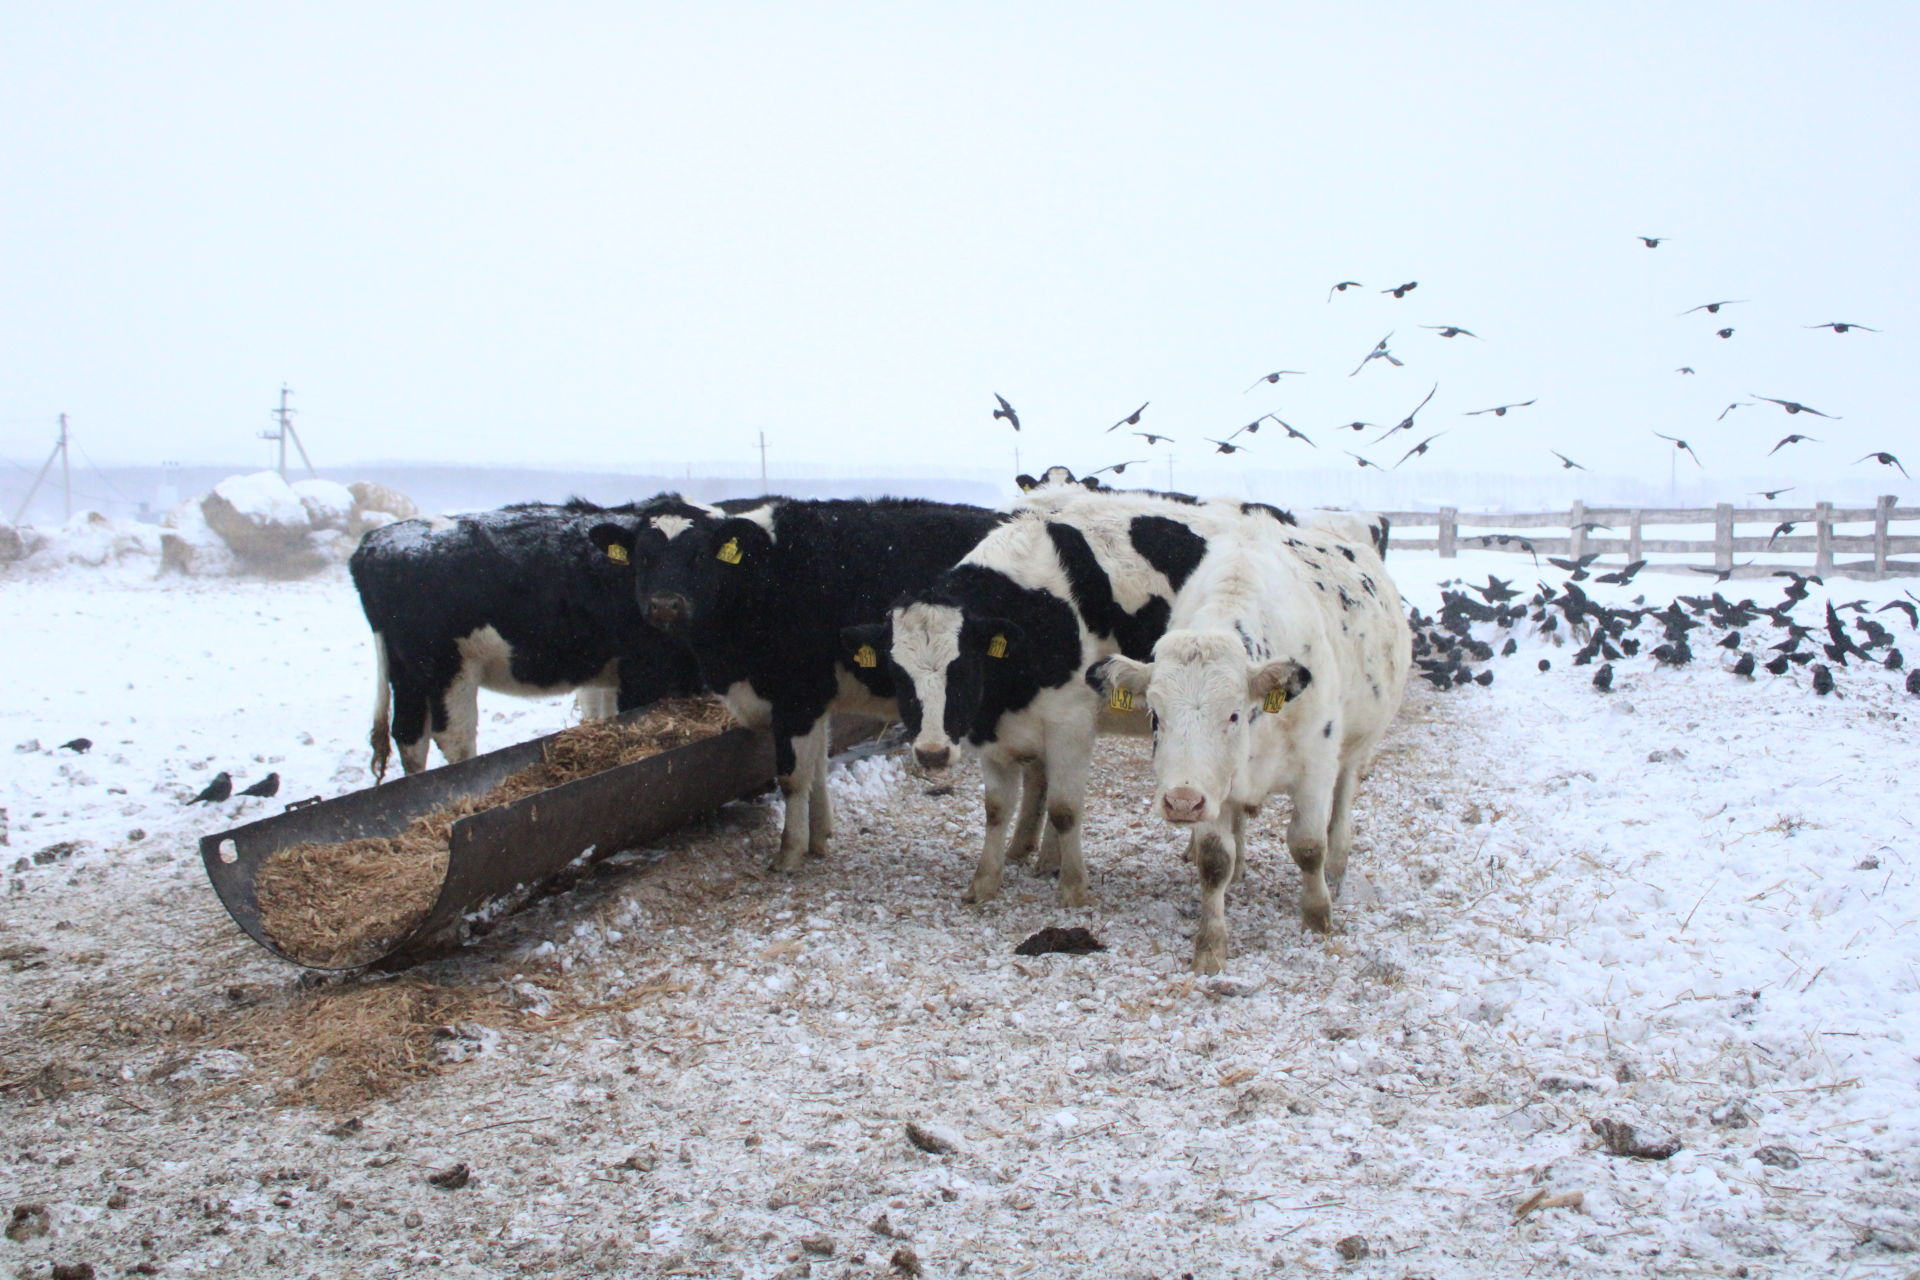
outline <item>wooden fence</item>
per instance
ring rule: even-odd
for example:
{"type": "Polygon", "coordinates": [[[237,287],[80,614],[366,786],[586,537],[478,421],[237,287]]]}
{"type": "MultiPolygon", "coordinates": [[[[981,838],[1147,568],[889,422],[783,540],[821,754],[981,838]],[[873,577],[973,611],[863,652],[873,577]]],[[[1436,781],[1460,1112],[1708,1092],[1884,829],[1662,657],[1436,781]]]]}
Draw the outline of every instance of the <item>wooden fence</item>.
{"type": "Polygon", "coordinates": [[[1592,553],[1621,555],[1630,562],[1652,554],[1712,555],[1711,569],[1755,577],[1789,565],[1734,561],[1737,553],[1811,553],[1814,573],[1873,577],[1920,575],[1920,563],[1894,561],[1896,555],[1920,553],[1920,536],[1893,534],[1893,522],[1920,520],[1920,507],[1896,507],[1894,495],[1881,496],[1872,508],[1838,509],[1826,502],[1809,507],[1736,508],[1725,503],[1709,508],[1661,509],[1590,507],[1576,500],[1567,512],[1463,514],[1450,506],[1427,512],[1386,512],[1393,523],[1391,546],[1395,549],[1434,550],[1443,558],[1454,558],[1460,545],[1525,553],[1522,539],[1538,554],[1577,557],[1592,553]],[[1644,538],[1643,526],[1712,525],[1712,539],[1644,538]],[[1405,529],[1435,526],[1435,538],[1406,538],[1405,529]],[[1735,531],[1738,524],[1761,524],[1766,534],[1741,536],[1735,531]],[[1813,532],[1772,533],[1781,524],[1811,525],[1813,532]],[[1567,532],[1544,537],[1507,531],[1559,528],[1567,532]],[[1835,525],[1871,525],[1865,533],[1836,533],[1835,525]],[[1844,563],[1836,561],[1837,553],[1863,553],[1871,558],[1844,563]],[[1501,534],[1463,534],[1462,529],[1492,529],[1501,534]]]}

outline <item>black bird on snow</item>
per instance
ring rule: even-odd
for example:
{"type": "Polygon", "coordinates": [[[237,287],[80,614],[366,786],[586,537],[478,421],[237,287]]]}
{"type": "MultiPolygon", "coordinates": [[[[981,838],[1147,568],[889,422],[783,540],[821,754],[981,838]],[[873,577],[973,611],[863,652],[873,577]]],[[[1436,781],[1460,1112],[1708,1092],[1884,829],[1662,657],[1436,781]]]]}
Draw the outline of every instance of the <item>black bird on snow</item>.
{"type": "Polygon", "coordinates": [[[1717,643],[1718,647],[1727,648],[1731,650],[1737,650],[1742,643],[1742,635],[1737,629],[1729,632],[1717,643]]]}
{"type": "Polygon", "coordinates": [[[1359,467],[1363,469],[1367,467],[1372,467],[1375,469],[1386,469],[1381,467],[1360,455],[1351,451],[1344,451],[1350,456],[1355,458],[1359,467]]]}
{"type": "Polygon", "coordinates": [[[1479,335],[1462,327],[1451,325],[1422,325],[1421,327],[1436,331],[1444,338],[1451,338],[1462,335],[1485,341],[1479,335]]]}
{"type": "Polygon", "coordinates": [[[1890,648],[1883,664],[1887,670],[1900,670],[1904,665],[1904,656],[1899,648],[1890,648]]]}
{"type": "Polygon", "coordinates": [[[1738,676],[1751,679],[1755,666],[1755,660],[1753,655],[1749,653],[1742,653],[1732,669],[1732,673],[1738,676]]]}
{"type": "Polygon", "coordinates": [[[1137,426],[1145,409],[1151,402],[1145,402],[1129,415],[1118,421],[1107,429],[1108,434],[1122,425],[1137,426]]]}
{"type": "Polygon", "coordinates": [[[187,803],[191,804],[204,802],[215,803],[227,800],[232,795],[232,780],[230,774],[224,770],[217,773],[207,786],[187,803]]]}
{"type": "Polygon", "coordinates": [[[1004,396],[994,393],[1000,407],[994,411],[992,416],[996,419],[1005,418],[1016,432],[1020,430],[1020,423],[1017,413],[1004,396]]]}
{"type": "Polygon", "coordinates": [[[1290,375],[1304,376],[1304,371],[1280,370],[1263,375],[1256,379],[1255,383],[1250,385],[1243,394],[1247,393],[1262,383],[1277,384],[1282,377],[1290,375]]]}
{"type": "Polygon", "coordinates": [[[1347,289],[1355,287],[1363,287],[1359,281],[1346,280],[1335,284],[1330,287],[1327,297],[1329,304],[1334,293],[1339,292],[1344,293],[1347,289]]]}
{"type": "Polygon", "coordinates": [[[1702,304],[1677,314],[1682,316],[1703,310],[1711,314],[1716,314],[1724,306],[1745,302],[1749,300],[1723,300],[1708,304],[1702,304]]]}
{"type": "Polygon", "coordinates": [[[1388,289],[1380,290],[1384,294],[1391,294],[1397,298],[1403,298],[1418,286],[1418,281],[1409,281],[1388,289]]]}
{"type": "Polygon", "coordinates": [[[1148,460],[1129,460],[1116,464],[1110,464],[1095,470],[1089,474],[1095,476],[1107,471],[1111,471],[1116,475],[1122,475],[1128,466],[1139,464],[1143,464],[1148,460]]]}
{"type": "Polygon", "coordinates": [[[1815,693],[1821,695],[1831,694],[1834,688],[1833,672],[1823,664],[1815,664],[1812,668],[1812,687],[1815,693]]]}
{"type": "Polygon", "coordinates": [[[1387,346],[1388,342],[1393,335],[1390,330],[1389,334],[1381,338],[1350,374],[1350,377],[1356,376],[1367,364],[1376,359],[1385,359],[1396,367],[1403,367],[1404,363],[1391,354],[1387,346]]]}
{"type": "Polygon", "coordinates": [[[1826,322],[1805,327],[1811,329],[1830,329],[1836,333],[1843,334],[1853,329],[1861,329],[1865,331],[1879,333],[1877,329],[1851,322],[1826,322]]]}
{"type": "Polygon", "coordinates": [[[1920,696],[1920,668],[1916,668],[1908,674],[1905,684],[1906,691],[1911,695],[1920,696]]]}
{"type": "Polygon", "coordinates": [[[1697,466],[1703,466],[1695,453],[1687,442],[1679,438],[1667,436],[1662,433],[1654,432],[1657,437],[1673,442],[1678,450],[1685,451],[1695,461],[1697,466]]]}
{"type": "Polygon", "coordinates": [[[1729,326],[1716,330],[1716,336],[1722,339],[1728,339],[1736,332],[1735,328],[1729,326]]]}
{"type": "Polygon", "coordinates": [[[1577,463],[1558,451],[1550,450],[1560,461],[1563,469],[1586,469],[1583,464],[1577,463]]]}
{"type": "Polygon", "coordinates": [[[1511,403],[1475,411],[1468,411],[1461,416],[1477,416],[1483,414],[1490,413],[1503,418],[1510,409],[1529,406],[1536,403],[1537,398],[1522,402],[1511,403]]]}
{"type": "Polygon", "coordinates": [[[77,737],[62,744],[60,749],[70,750],[77,754],[84,754],[90,750],[93,744],[90,739],[83,737],[77,737]]]}
{"type": "Polygon", "coordinates": [[[1794,491],[1794,485],[1785,488],[1767,491],[1752,491],[1752,496],[1761,496],[1768,501],[1774,501],[1783,493],[1794,491]]]}
{"type": "MultiPolygon", "coordinates": [[[[1770,457],[1787,445],[1802,442],[1819,442],[1818,438],[1798,433],[1792,433],[1778,441],[1766,456],[1770,457]]],[[[1768,492],[1768,500],[1773,500],[1771,495],[1789,490],[1779,490],[1768,492]]]]}
{"type": "Polygon", "coordinates": [[[1601,693],[1611,692],[1614,673],[1611,663],[1604,663],[1595,673],[1592,679],[1592,686],[1601,693]]]}
{"type": "Polygon", "coordinates": [[[1145,439],[1149,446],[1162,441],[1171,442],[1178,442],[1172,437],[1149,432],[1135,432],[1130,433],[1145,439]]]}
{"type": "Polygon", "coordinates": [[[1806,413],[1838,421],[1840,416],[1827,414],[1798,402],[1756,395],[1758,393],[1749,393],[1755,395],[1755,399],[1765,401],[1779,405],[1789,414],[1806,413]]]}
{"type": "Polygon", "coordinates": [[[1432,441],[1447,433],[1443,431],[1428,437],[1407,451],[1399,461],[1394,464],[1394,469],[1412,457],[1418,455],[1424,455],[1428,450],[1432,441]]]}
{"type": "Polygon", "coordinates": [[[1897,468],[1904,477],[1911,478],[1900,461],[1894,454],[1884,451],[1876,451],[1867,454],[1856,460],[1856,464],[1870,459],[1885,465],[1897,468]]]}
{"type": "Polygon", "coordinates": [[[1656,248],[1665,241],[1671,239],[1671,237],[1661,237],[1637,236],[1644,246],[1650,249],[1656,248]]]}
{"type": "Polygon", "coordinates": [[[1749,407],[1755,402],[1739,402],[1735,401],[1728,404],[1716,418],[1716,422],[1724,419],[1727,414],[1740,407],[1749,407]]]}
{"type": "Polygon", "coordinates": [[[279,790],[280,782],[280,775],[276,772],[271,772],[260,780],[240,791],[239,795],[267,798],[275,796],[279,790]]]}
{"type": "Polygon", "coordinates": [[[1627,585],[1649,563],[1644,559],[1633,561],[1618,571],[1596,576],[1595,582],[1617,585],[1627,585]]]}

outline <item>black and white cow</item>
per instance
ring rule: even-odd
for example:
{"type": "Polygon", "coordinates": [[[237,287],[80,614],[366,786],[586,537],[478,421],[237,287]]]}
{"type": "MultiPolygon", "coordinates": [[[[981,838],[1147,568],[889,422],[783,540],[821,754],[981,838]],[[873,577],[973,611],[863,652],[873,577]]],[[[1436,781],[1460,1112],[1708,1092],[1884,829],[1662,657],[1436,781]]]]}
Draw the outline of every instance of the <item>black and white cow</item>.
{"type": "Polygon", "coordinates": [[[895,597],[922,589],[1004,520],[1004,514],[975,507],[914,499],[810,500],[771,498],[719,518],[694,518],[670,531],[650,575],[638,584],[649,624],[690,644],[708,688],[720,693],[738,719],[773,731],[777,775],[786,805],[777,869],[796,870],[807,853],[823,854],[833,831],[826,784],[829,711],[863,712],[893,717],[897,710],[877,654],[841,653],[842,629],[882,618],[895,597]]]}
{"type": "Polygon", "coordinates": [[[630,588],[631,566],[582,552],[585,529],[614,515],[640,512],[646,504],[607,509],[576,499],[564,505],[521,504],[490,512],[402,520],[370,532],[350,558],[350,572],[375,640],[377,677],[371,768],[377,782],[386,774],[390,736],[409,775],[425,768],[431,739],[449,763],[469,759],[477,749],[478,689],[530,696],[599,687],[616,690],[621,711],[701,689],[698,670],[688,647],[647,627],[630,588]]]}
{"type": "Polygon", "coordinates": [[[1331,926],[1331,890],[1338,892],[1352,844],[1352,803],[1358,779],[1399,708],[1411,661],[1411,634],[1399,596],[1375,549],[1367,522],[1340,512],[1295,529],[1252,520],[1210,542],[1207,555],[1178,596],[1170,628],[1155,644],[1151,663],[1117,655],[1093,665],[1087,682],[1110,699],[1144,704],[1154,719],[1155,806],[1167,821],[1191,827],[1191,852],[1200,876],[1202,913],[1192,961],[1196,973],[1218,973],[1226,958],[1225,889],[1245,866],[1245,824],[1272,793],[1284,791],[1293,799],[1287,846],[1302,876],[1301,914],[1308,927],[1325,933],[1331,926]]]}
{"type": "MultiPolygon", "coordinates": [[[[984,903],[998,894],[1010,848],[1005,825],[1023,768],[1044,774],[1049,832],[1057,844],[1060,903],[1085,905],[1088,882],[1079,829],[1093,741],[1098,731],[1145,732],[1144,717],[1108,715],[1081,677],[1090,663],[1117,652],[1145,659],[1166,625],[1175,595],[1206,554],[1207,539],[1239,521],[1291,519],[1269,507],[1251,513],[1235,503],[1203,503],[1175,496],[1063,486],[1040,488],[1008,521],[926,589],[897,601],[882,625],[850,629],[842,639],[848,652],[867,648],[885,654],[918,762],[928,769],[944,768],[960,743],[978,750],[984,781],[985,843],[966,900],[984,903]]],[[[1034,838],[1024,809],[1010,845],[1013,856],[1024,856],[1034,838]]]]}

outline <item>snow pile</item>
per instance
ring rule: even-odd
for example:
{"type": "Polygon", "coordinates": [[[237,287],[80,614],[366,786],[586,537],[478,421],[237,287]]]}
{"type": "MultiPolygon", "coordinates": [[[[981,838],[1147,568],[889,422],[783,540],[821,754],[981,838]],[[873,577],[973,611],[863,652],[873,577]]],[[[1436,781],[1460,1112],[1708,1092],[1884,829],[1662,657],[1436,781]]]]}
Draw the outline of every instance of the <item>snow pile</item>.
{"type": "Polygon", "coordinates": [[[354,512],[356,501],[355,495],[349,487],[339,482],[315,478],[293,482],[290,487],[304,507],[310,527],[315,530],[345,530],[354,512]]]}
{"type": "Polygon", "coordinates": [[[313,526],[305,504],[283,477],[274,472],[261,472],[248,476],[230,477],[219,484],[199,503],[207,523],[220,536],[248,568],[282,577],[312,572],[325,562],[312,549],[308,536],[313,526]]]}
{"type": "Polygon", "coordinates": [[[0,564],[20,563],[30,570],[43,571],[72,566],[94,568],[144,560],[160,554],[160,531],[139,522],[116,520],[94,511],[81,511],[61,525],[50,528],[0,526],[0,564]]]}

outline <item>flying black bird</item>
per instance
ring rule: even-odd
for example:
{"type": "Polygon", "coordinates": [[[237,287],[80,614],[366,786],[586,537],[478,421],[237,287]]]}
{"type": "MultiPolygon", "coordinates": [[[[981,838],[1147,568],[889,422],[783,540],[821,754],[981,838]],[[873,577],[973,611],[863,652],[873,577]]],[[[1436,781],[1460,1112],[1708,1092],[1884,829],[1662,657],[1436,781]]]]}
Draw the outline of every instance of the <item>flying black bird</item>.
{"type": "Polygon", "coordinates": [[[1787,600],[1796,602],[1806,598],[1809,593],[1808,582],[1824,586],[1823,579],[1818,575],[1804,575],[1792,570],[1776,570],[1769,576],[1786,577],[1792,580],[1783,593],[1787,600]]]}
{"type": "Polygon", "coordinates": [[[1255,383],[1249,386],[1243,394],[1247,393],[1262,383],[1277,384],[1283,376],[1294,375],[1304,376],[1304,371],[1281,370],[1263,375],[1256,379],[1255,383]]]}
{"type": "Polygon", "coordinates": [[[1282,426],[1288,437],[1301,439],[1313,447],[1318,447],[1310,438],[1275,415],[1268,413],[1267,418],[1282,426]]]}
{"type": "Polygon", "coordinates": [[[1697,372],[1690,366],[1682,366],[1673,370],[1677,373],[1685,375],[1693,375],[1697,372]]]}
{"type": "Polygon", "coordinates": [[[1781,536],[1790,535],[1797,526],[1794,522],[1781,522],[1775,526],[1768,538],[1767,547],[1770,549],[1775,539],[1781,536]]]}
{"type": "Polygon", "coordinates": [[[1350,429],[1357,432],[1379,425],[1369,422],[1356,420],[1346,424],[1342,424],[1334,429],[1350,429]]]}
{"type": "Polygon", "coordinates": [[[1407,451],[1399,461],[1394,464],[1395,469],[1407,460],[1416,455],[1424,455],[1433,440],[1447,433],[1443,431],[1428,437],[1407,451]]]}
{"type": "Polygon", "coordinates": [[[1615,527],[1604,523],[1592,521],[1586,521],[1570,526],[1572,529],[1584,532],[1591,532],[1599,530],[1611,530],[1615,527]]]}
{"type": "Polygon", "coordinates": [[[993,412],[994,419],[1006,418],[1015,431],[1020,431],[1020,423],[1017,413],[1008,401],[1001,394],[995,393],[996,398],[1000,407],[993,412]]]}
{"type": "Polygon", "coordinates": [[[1749,561],[1739,566],[1730,566],[1724,569],[1687,566],[1690,572],[1713,575],[1717,582],[1724,582],[1728,580],[1736,567],[1748,567],[1753,562],[1749,561]]]}
{"type": "Polygon", "coordinates": [[[1755,398],[1782,406],[1787,413],[1794,414],[1805,412],[1818,416],[1835,420],[1839,420],[1839,416],[1826,414],[1798,402],[1756,395],[1755,398]]]}
{"type": "Polygon", "coordinates": [[[1389,293],[1398,298],[1404,298],[1407,293],[1418,287],[1418,281],[1410,281],[1388,289],[1379,290],[1384,294],[1389,293]]]}
{"type": "Polygon", "coordinates": [[[1607,693],[1611,691],[1614,673],[1611,663],[1605,663],[1597,670],[1592,679],[1592,686],[1600,692],[1607,693]]]}
{"type": "Polygon", "coordinates": [[[1111,471],[1117,475],[1123,474],[1128,466],[1144,463],[1148,460],[1130,460],[1102,467],[1090,473],[1090,476],[1096,476],[1106,471],[1111,471]]]}
{"type": "Polygon", "coordinates": [[[1703,310],[1711,314],[1718,313],[1721,307],[1747,301],[1748,300],[1722,300],[1717,302],[1708,304],[1702,304],[1677,314],[1684,315],[1703,310]]]}
{"type": "Polygon", "coordinates": [[[1661,433],[1653,432],[1659,438],[1673,442],[1678,450],[1687,451],[1698,467],[1702,465],[1696,454],[1688,443],[1678,438],[1667,436],[1661,433]]]}
{"type": "Polygon", "coordinates": [[[1358,466],[1363,469],[1367,467],[1373,467],[1376,469],[1383,469],[1376,464],[1358,454],[1351,451],[1345,451],[1350,456],[1356,458],[1358,466]]]}
{"type": "Polygon", "coordinates": [[[1389,334],[1380,339],[1370,351],[1348,376],[1356,376],[1371,360],[1384,358],[1390,363],[1397,367],[1402,367],[1404,363],[1390,353],[1387,347],[1387,343],[1393,335],[1390,330],[1389,334]]]}
{"type": "Polygon", "coordinates": [[[1740,407],[1749,407],[1754,402],[1732,402],[1716,417],[1716,421],[1723,420],[1727,414],[1740,407]]]}
{"type": "Polygon", "coordinates": [[[1892,466],[1900,470],[1903,476],[1911,478],[1898,458],[1890,452],[1882,451],[1875,451],[1867,454],[1856,460],[1856,464],[1870,459],[1878,462],[1883,465],[1892,466]]]}
{"type": "Polygon", "coordinates": [[[61,749],[70,750],[77,754],[84,754],[90,750],[93,744],[90,739],[83,737],[77,737],[62,744],[61,749]]]}
{"type": "Polygon", "coordinates": [[[1768,491],[1752,491],[1753,496],[1761,496],[1768,501],[1775,501],[1780,494],[1793,491],[1795,487],[1791,486],[1785,488],[1768,491]]]}
{"type": "Polygon", "coordinates": [[[1734,328],[1730,327],[1724,327],[1715,331],[1717,337],[1724,339],[1730,338],[1736,331],[1734,328]]]}
{"type": "MultiPolygon", "coordinates": [[[[1793,433],[1779,440],[1767,456],[1771,456],[1787,445],[1800,442],[1819,442],[1818,438],[1798,433],[1793,433]]],[[[1789,490],[1779,490],[1777,491],[1769,491],[1769,500],[1772,500],[1771,493],[1785,492],[1789,490]]]]}
{"type": "Polygon", "coordinates": [[[1334,292],[1344,292],[1351,287],[1363,287],[1359,281],[1346,280],[1332,285],[1327,296],[1327,301],[1330,302],[1334,292]]]}
{"type": "Polygon", "coordinates": [[[1245,449],[1247,446],[1235,445],[1225,441],[1212,438],[1204,438],[1217,446],[1216,452],[1229,455],[1245,449]]]}
{"type": "Polygon", "coordinates": [[[1387,438],[1401,430],[1409,430],[1413,427],[1417,414],[1430,402],[1437,390],[1437,381],[1426,396],[1409,414],[1393,427],[1375,439],[1374,444],[1387,438]]]}
{"type": "Polygon", "coordinates": [[[1472,337],[1484,341],[1480,336],[1459,326],[1447,325],[1423,325],[1419,327],[1437,331],[1444,338],[1451,338],[1461,335],[1472,337]]]}
{"type": "Polygon", "coordinates": [[[1145,402],[1137,409],[1108,428],[1106,432],[1110,433],[1122,425],[1137,426],[1145,409],[1150,402],[1145,402]]]}
{"type": "Polygon", "coordinates": [[[1130,433],[1145,439],[1149,446],[1162,441],[1177,442],[1172,437],[1149,432],[1134,432],[1130,433]]]}
{"type": "Polygon", "coordinates": [[[200,793],[186,803],[191,804],[204,802],[215,803],[227,800],[232,793],[232,780],[230,774],[223,770],[218,773],[200,793]]]}
{"type": "Polygon", "coordinates": [[[1645,559],[1633,561],[1618,571],[1596,576],[1595,582],[1617,585],[1627,585],[1648,564],[1645,559]]]}
{"type": "Polygon", "coordinates": [[[1564,559],[1553,557],[1548,557],[1548,563],[1569,573],[1572,581],[1576,582],[1586,579],[1588,567],[1599,558],[1599,553],[1590,553],[1575,559],[1564,559]]]}
{"type": "Polygon", "coordinates": [[[1486,586],[1476,586],[1472,588],[1490,603],[1499,604],[1520,594],[1512,589],[1510,580],[1502,580],[1490,574],[1486,586]]]}
{"type": "Polygon", "coordinates": [[[1920,609],[1913,603],[1907,600],[1894,600],[1880,607],[1876,612],[1884,612],[1890,609],[1898,609],[1903,611],[1909,620],[1910,629],[1920,630],[1920,609]]]}
{"type": "Polygon", "coordinates": [[[1534,404],[1537,400],[1531,399],[1524,402],[1511,403],[1475,411],[1468,411],[1462,416],[1475,416],[1488,413],[1504,417],[1508,410],[1534,404]]]}
{"type": "Polygon", "coordinates": [[[1232,440],[1242,433],[1258,433],[1261,424],[1268,415],[1262,415],[1229,435],[1228,440],[1232,440]]]}
{"type": "Polygon", "coordinates": [[[1657,248],[1662,243],[1666,240],[1671,239],[1671,237],[1658,237],[1638,236],[1637,238],[1649,249],[1657,248]]]}
{"type": "Polygon", "coordinates": [[[1853,329],[1860,329],[1870,332],[1880,332],[1879,330],[1852,322],[1827,322],[1804,327],[1811,329],[1830,329],[1837,333],[1843,334],[1853,329]]]}
{"type": "Polygon", "coordinates": [[[260,780],[247,787],[238,793],[244,796],[271,797],[277,794],[280,784],[280,775],[276,772],[271,772],[260,780]]]}
{"type": "Polygon", "coordinates": [[[1586,469],[1583,465],[1576,462],[1557,451],[1550,450],[1561,462],[1563,469],[1586,469]]]}

